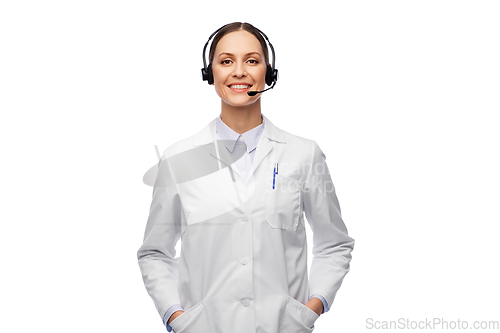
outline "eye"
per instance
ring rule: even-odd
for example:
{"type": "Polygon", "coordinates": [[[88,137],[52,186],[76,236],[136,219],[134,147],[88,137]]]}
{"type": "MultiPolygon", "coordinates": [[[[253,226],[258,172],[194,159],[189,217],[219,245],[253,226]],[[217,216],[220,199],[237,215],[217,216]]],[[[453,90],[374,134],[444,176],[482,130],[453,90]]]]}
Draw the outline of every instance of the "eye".
{"type": "Polygon", "coordinates": [[[229,62],[232,60],[226,59],[222,61],[221,60],[221,64],[229,64],[229,62]],[[226,62],[227,60],[227,63],[226,62]]]}
{"type": "Polygon", "coordinates": [[[258,64],[258,61],[254,59],[250,59],[249,61],[253,61],[253,64],[258,64]]]}

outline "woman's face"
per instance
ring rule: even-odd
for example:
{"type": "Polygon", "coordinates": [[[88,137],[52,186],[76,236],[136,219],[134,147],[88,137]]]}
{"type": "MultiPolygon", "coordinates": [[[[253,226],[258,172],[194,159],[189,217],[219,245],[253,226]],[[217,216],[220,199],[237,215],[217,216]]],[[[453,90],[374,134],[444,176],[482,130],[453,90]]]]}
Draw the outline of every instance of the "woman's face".
{"type": "Polygon", "coordinates": [[[261,93],[254,96],[248,96],[247,91],[259,91],[265,89],[265,81],[266,67],[264,55],[259,41],[254,35],[244,30],[240,30],[229,33],[220,39],[216,47],[213,59],[212,66],[214,81],[214,85],[217,93],[224,103],[233,106],[241,106],[250,105],[260,98],[261,93]],[[231,87],[236,84],[243,85],[247,85],[250,87],[231,87]]]}

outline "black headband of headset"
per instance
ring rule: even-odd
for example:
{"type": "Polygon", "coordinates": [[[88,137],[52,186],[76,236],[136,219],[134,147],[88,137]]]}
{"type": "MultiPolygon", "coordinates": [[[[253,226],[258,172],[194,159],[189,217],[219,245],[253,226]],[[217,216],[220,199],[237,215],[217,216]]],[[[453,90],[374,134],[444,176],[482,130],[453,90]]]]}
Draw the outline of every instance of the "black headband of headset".
{"type": "MultiPolygon", "coordinates": [[[[206,59],[206,49],[209,43],[213,36],[223,28],[229,24],[226,24],[220,28],[215,31],[208,39],[203,49],[203,59],[204,69],[207,70],[206,59]]],[[[274,71],[275,67],[275,54],[274,49],[272,45],[267,37],[262,31],[257,28],[253,27],[266,39],[271,49],[272,55],[272,71],[274,71]]]]}

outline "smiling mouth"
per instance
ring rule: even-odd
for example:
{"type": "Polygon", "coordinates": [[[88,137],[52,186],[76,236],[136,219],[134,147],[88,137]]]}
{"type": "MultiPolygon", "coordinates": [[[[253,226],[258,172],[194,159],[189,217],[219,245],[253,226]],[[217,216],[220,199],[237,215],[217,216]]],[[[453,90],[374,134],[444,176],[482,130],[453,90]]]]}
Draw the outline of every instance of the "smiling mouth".
{"type": "Polygon", "coordinates": [[[229,85],[228,87],[232,90],[238,90],[236,91],[240,90],[239,91],[250,89],[249,88],[253,86],[251,85],[229,85]]]}

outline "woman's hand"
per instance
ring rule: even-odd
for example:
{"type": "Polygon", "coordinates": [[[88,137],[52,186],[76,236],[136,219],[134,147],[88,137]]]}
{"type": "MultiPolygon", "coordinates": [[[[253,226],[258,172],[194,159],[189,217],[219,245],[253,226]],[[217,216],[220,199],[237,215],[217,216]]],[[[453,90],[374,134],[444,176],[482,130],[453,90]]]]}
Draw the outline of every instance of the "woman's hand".
{"type": "Polygon", "coordinates": [[[167,322],[167,324],[170,324],[171,320],[172,321],[183,313],[185,312],[181,310],[179,310],[177,311],[172,314],[167,322]]]}
{"type": "Polygon", "coordinates": [[[321,314],[323,310],[323,303],[318,298],[314,297],[313,297],[304,305],[306,306],[319,315],[321,315],[321,314]]]}

